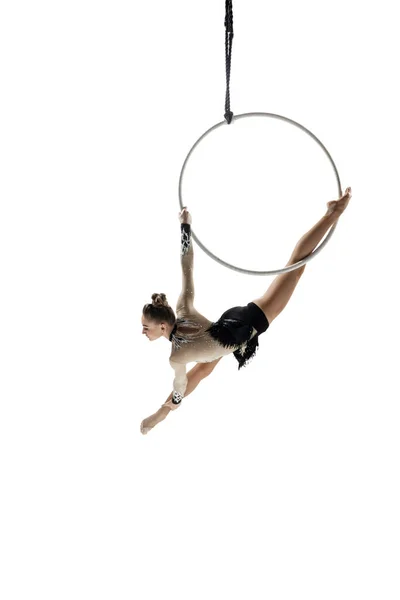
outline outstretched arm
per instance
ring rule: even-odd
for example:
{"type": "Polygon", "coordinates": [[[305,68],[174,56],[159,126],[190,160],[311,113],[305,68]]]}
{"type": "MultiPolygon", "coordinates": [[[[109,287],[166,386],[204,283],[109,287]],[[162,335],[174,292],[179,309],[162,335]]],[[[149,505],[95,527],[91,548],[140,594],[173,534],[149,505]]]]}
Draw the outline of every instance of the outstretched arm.
{"type": "MultiPolygon", "coordinates": [[[[210,374],[221,359],[222,357],[208,363],[197,363],[187,374],[187,384],[184,396],[186,398],[196,388],[200,381],[210,374]]],[[[173,392],[171,392],[170,396],[157,412],[142,421],[140,430],[144,434],[148,433],[153,427],[165,419],[171,411],[177,407],[172,404],[173,392]]]]}
{"type": "Polygon", "coordinates": [[[181,256],[182,278],[182,290],[177,302],[176,311],[193,308],[194,300],[193,260],[194,257],[191,230],[191,223],[192,219],[190,214],[185,207],[182,211],[179,216],[181,223],[181,256]]]}
{"type": "Polygon", "coordinates": [[[180,404],[185,394],[187,386],[188,380],[186,370],[186,364],[178,363],[170,359],[170,366],[174,369],[175,375],[173,382],[173,388],[172,403],[175,407],[180,404]]]}

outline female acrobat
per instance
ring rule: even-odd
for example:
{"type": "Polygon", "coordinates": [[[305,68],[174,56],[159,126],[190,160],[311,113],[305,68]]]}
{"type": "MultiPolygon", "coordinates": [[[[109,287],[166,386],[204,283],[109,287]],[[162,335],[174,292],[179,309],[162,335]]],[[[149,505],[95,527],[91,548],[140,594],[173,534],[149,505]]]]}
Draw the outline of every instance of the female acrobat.
{"type": "MultiPolygon", "coordinates": [[[[237,306],[226,310],[216,322],[210,321],[197,311],[194,304],[193,259],[193,246],[191,238],[191,229],[192,217],[185,206],[179,214],[181,226],[181,246],[182,290],[177,302],[176,314],[168,303],[165,294],[152,294],[152,304],[146,304],[143,308],[142,319],[143,333],[151,342],[163,337],[171,342],[170,364],[174,371],[173,390],[168,398],[158,411],[141,422],[141,433],[146,434],[156,425],[167,417],[169,413],[179,407],[182,401],[196,388],[200,381],[211,373],[223,356],[233,353],[241,369],[253,358],[257,349],[259,336],[266,331],[274,319],[280,314],[287,304],[305,269],[306,265],[277,276],[263,295],[244,306],[237,306]],[[197,363],[187,374],[186,365],[191,362],[197,363]]],[[[327,212],[297,243],[286,266],[294,264],[309,255],[316,247],[329,229],[339,218],[349,203],[351,196],[351,188],[347,188],[343,196],[336,201],[327,202],[327,212]]]]}

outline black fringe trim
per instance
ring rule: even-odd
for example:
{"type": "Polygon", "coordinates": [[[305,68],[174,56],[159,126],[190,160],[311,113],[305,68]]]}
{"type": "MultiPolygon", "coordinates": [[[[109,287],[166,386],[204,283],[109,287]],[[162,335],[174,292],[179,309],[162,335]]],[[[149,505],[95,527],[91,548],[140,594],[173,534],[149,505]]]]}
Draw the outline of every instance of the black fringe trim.
{"type": "Polygon", "coordinates": [[[233,354],[239,363],[238,370],[239,370],[243,367],[247,366],[255,356],[259,346],[258,339],[258,335],[255,335],[252,339],[248,341],[245,348],[236,350],[233,354]]]}
{"type": "Polygon", "coordinates": [[[225,348],[233,348],[244,343],[250,337],[252,330],[252,326],[238,319],[220,319],[219,321],[212,323],[210,327],[206,331],[225,348]]]}
{"type": "Polygon", "coordinates": [[[259,345],[258,340],[258,333],[250,340],[249,339],[253,330],[253,326],[237,319],[221,319],[210,326],[206,331],[225,348],[231,349],[237,347],[233,353],[236,359],[239,363],[238,369],[248,365],[255,355],[259,345]],[[241,347],[237,348],[239,344],[241,347]]]}

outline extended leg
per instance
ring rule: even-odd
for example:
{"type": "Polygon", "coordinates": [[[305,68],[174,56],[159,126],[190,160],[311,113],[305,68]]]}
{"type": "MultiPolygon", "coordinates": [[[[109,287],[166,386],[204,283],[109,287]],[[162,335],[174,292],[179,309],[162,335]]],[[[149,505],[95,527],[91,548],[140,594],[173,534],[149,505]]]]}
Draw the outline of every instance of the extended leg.
{"type": "MultiPolygon", "coordinates": [[[[293,251],[287,266],[292,265],[306,257],[314,250],[332,225],[336,222],[345,209],[351,197],[351,188],[347,188],[345,194],[337,201],[328,202],[328,208],[327,212],[297,243],[293,251]]],[[[263,310],[270,324],[277,317],[287,304],[299,280],[305,269],[306,264],[290,272],[281,274],[276,277],[264,295],[253,302],[263,310]]]]}

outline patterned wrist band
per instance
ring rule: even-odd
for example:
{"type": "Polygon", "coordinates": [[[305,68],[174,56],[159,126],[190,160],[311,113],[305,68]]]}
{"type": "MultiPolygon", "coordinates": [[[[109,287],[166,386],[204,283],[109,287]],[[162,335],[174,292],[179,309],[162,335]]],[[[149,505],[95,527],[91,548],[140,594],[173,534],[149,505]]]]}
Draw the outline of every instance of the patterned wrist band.
{"type": "Polygon", "coordinates": [[[180,404],[184,396],[177,392],[173,392],[172,401],[173,404],[180,404]]]}
{"type": "Polygon", "coordinates": [[[184,256],[188,251],[190,247],[191,239],[191,225],[187,223],[181,223],[181,255],[184,256]]]}

